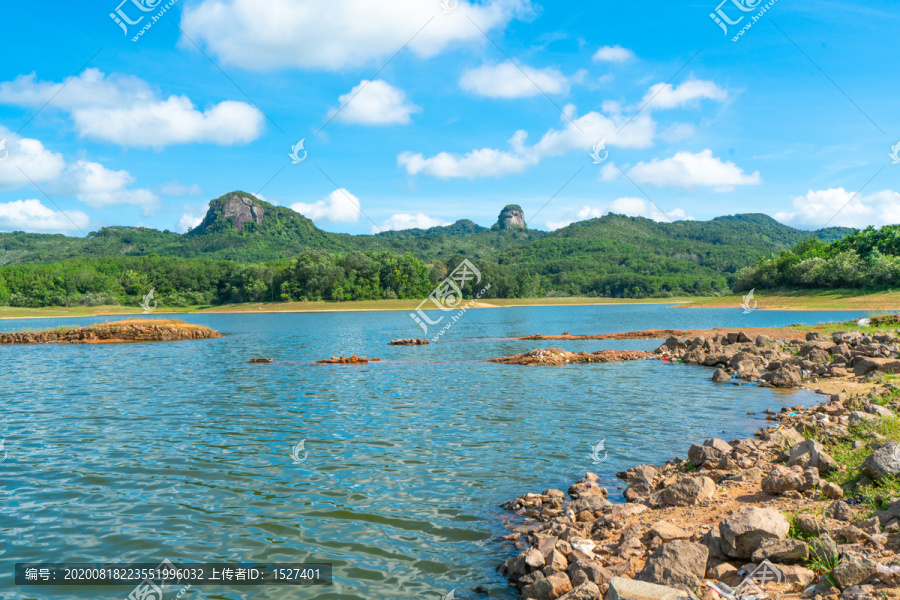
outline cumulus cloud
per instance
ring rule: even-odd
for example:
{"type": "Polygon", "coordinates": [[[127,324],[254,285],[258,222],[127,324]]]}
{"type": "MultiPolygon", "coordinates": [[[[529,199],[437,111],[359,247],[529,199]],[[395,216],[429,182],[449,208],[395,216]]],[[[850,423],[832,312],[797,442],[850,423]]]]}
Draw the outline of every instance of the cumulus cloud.
{"type": "MultiPolygon", "coordinates": [[[[180,26],[186,35],[219,57],[223,63],[250,70],[273,70],[287,67],[336,70],[348,67],[382,63],[404,46],[419,57],[432,57],[452,44],[466,43],[483,45],[486,41],[479,28],[485,32],[504,28],[510,20],[532,14],[530,0],[489,0],[481,4],[460,0],[457,9],[448,14],[441,14],[439,3],[416,0],[393,0],[379,3],[368,0],[270,0],[263,11],[256,0],[203,0],[185,6],[180,26]]],[[[184,47],[193,47],[190,42],[183,40],[184,47]]]]}
{"type": "Polygon", "coordinates": [[[345,189],[339,188],[324,199],[311,204],[301,203],[292,204],[289,208],[315,221],[319,220],[340,223],[357,222],[361,211],[359,199],[345,189]]]}
{"type": "Polygon", "coordinates": [[[401,213],[395,214],[386,220],[378,227],[373,226],[370,231],[374,234],[381,231],[413,229],[413,228],[426,229],[433,227],[449,225],[450,223],[437,218],[432,218],[420,212],[415,215],[407,213],[401,213]]]}
{"type": "Polygon", "coordinates": [[[626,62],[636,58],[635,53],[631,50],[618,45],[614,46],[606,46],[599,49],[596,52],[593,56],[593,61],[617,63],[626,62]]]}
{"type": "Polygon", "coordinates": [[[338,121],[348,123],[370,125],[401,124],[408,124],[412,113],[422,109],[407,100],[404,92],[382,80],[363,80],[348,93],[340,96],[338,100],[341,107],[329,110],[329,117],[335,116],[338,121]]]}
{"type": "Polygon", "coordinates": [[[620,115],[609,117],[597,112],[590,112],[580,117],[575,114],[575,108],[570,105],[565,108],[566,116],[561,117],[563,125],[561,129],[551,129],[536,143],[530,146],[526,144],[528,133],[523,130],[517,131],[508,142],[509,150],[486,148],[473,150],[463,155],[443,152],[428,158],[419,153],[405,152],[398,155],[398,164],[406,169],[410,175],[423,174],[440,178],[473,178],[493,176],[497,177],[521,172],[548,157],[560,156],[575,150],[590,152],[594,144],[605,139],[607,147],[644,148],[652,146],[656,124],[648,115],[639,115],[617,135],[616,131],[628,120],[620,115]]]}
{"type": "Polygon", "coordinates": [[[66,211],[66,215],[59,211],[49,208],[36,199],[20,200],[0,204],[0,229],[11,231],[22,231],[40,233],[69,233],[87,229],[90,219],[84,212],[74,210],[66,211]]]}
{"type": "Polygon", "coordinates": [[[4,140],[5,151],[0,149],[0,158],[6,157],[0,164],[0,190],[17,189],[31,184],[30,179],[38,183],[52,180],[58,178],[64,170],[66,164],[62,154],[50,151],[38,139],[23,138],[0,127],[0,140],[4,140]]]}
{"type": "Polygon", "coordinates": [[[205,211],[201,209],[196,209],[186,204],[183,208],[183,213],[177,225],[177,230],[183,233],[185,233],[199,225],[205,216],[205,211]]]}
{"type": "Polygon", "coordinates": [[[563,94],[569,91],[569,80],[559,71],[552,68],[537,69],[526,65],[518,67],[510,62],[497,65],[486,65],[466,71],[461,77],[459,82],[462,89],[483,96],[493,98],[518,98],[536,96],[543,92],[549,94],[563,94]]]}
{"type": "Polygon", "coordinates": [[[173,95],[164,100],[144,81],[136,77],[115,74],[107,75],[94,67],[63,83],[37,81],[35,74],[21,75],[11,82],[0,82],[0,103],[19,106],[40,107],[51,97],[55,97],[52,105],[69,113],[80,136],[129,147],[146,147],[161,148],[168,145],[203,142],[225,145],[247,143],[259,137],[264,126],[264,115],[251,104],[234,101],[224,101],[209,107],[203,111],[197,109],[188,97],[173,95]]]}
{"type": "Polygon", "coordinates": [[[646,105],[645,109],[670,109],[684,106],[703,99],[708,99],[718,101],[723,101],[727,99],[728,95],[727,91],[712,81],[692,79],[677,86],[667,83],[660,83],[653,86],[647,91],[640,104],[642,106],[646,105]]]}
{"type": "Polygon", "coordinates": [[[713,187],[716,192],[732,191],[736,185],[756,185],[762,182],[758,171],[748,174],[732,162],[725,162],[713,156],[711,150],[707,149],[695,154],[684,152],[676,153],[673,157],[664,159],[655,159],[650,162],[640,162],[629,170],[629,176],[638,183],[645,183],[658,186],[669,186],[690,189],[699,186],[713,187]]]}
{"type": "Polygon", "coordinates": [[[108,169],[99,163],[83,160],[79,160],[69,166],[61,182],[54,184],[54,188],[62,193],[75,195],[78,199],[94,208],[101,208],[111,205],[133,205],[140,206],[146,215],[151,213],[160,205],[159,197],[150,190],[141,188],[132,189],[128,187],[137,180],[127,171],[123,170],[116,171],[108,169]]]}
{"type": "Polygon", "coordinates": [[[574,218],[568,220],[554,221],[546,221],[546,227],[552,231],[569,225],[574,222],[597,218],[610,213],[621,214],[633,217],[643,217],[658,221],[692,220],[694,218],[687,215],[684,210],[679,208],[663,211],[652,203],[640,198],[632,197],[622,197],[611,202],[602,208],[585,206],[578,210],[574,218]]]}
{"type": "Polygon", "coordinates": [[[827,223],[832,226],[863,228],[869,225],[878,226],[900,223],[900,194],[889,189],[867,195],[861,195],[843,188],[833,188],[824,190],[809,190],[806,195],[793,197],[792,202],[795,210],[776,213],[774,218],[789,225],[814,229],[822,227],[827,223]]]}

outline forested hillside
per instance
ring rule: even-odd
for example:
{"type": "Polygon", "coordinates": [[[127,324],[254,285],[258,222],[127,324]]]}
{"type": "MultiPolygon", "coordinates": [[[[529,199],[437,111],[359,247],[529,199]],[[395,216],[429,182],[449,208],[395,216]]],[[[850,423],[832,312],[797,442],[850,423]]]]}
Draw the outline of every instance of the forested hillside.
{"type": "MultiPolygon", "coordinates": [[[[484,298],[566,296],[655,297],[722,294],[735,285],[738,272],[764,257],[791,248],[820,249],[852,232],[842,227],[810,232],[793,229],[759,214],[720,217],[709,221],[656,222],[649,219],[610,214],[551,232],[528,229],[520,206],[506,206],[492,229],[464,220],[445,227],[384,232],[376,235],[333,234],[318,229],[309,219],[289,209],[267,203],[240,191],[213,200],[202,224],[185,234],[130,227],[107,227],[82,238],[17,232],[0,234],[0,305],[20,306],[133,304],[153,288],[164,305],[177,306],[242,302],[305,300],[355,300],[422,297],[465,257],[476,264],[492,287],[484,298]]],[[[739,285],[756,280],[745,269],[739,285]]]]}

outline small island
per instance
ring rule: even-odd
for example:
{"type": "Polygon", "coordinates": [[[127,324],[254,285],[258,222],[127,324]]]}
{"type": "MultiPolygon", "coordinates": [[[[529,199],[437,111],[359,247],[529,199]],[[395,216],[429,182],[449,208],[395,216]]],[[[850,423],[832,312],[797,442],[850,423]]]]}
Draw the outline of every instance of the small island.
{"type": "Polygon", "coordinates": [[[165,341],[208,339],[224,337],[218,331],[202,326],[190,324],[174,319],[129,319],[98,324],[79,328],[60,328],[47,331],[0,333],[0,345],[9,344],[34,344],[57,343],[86,344],[165,341]]]}

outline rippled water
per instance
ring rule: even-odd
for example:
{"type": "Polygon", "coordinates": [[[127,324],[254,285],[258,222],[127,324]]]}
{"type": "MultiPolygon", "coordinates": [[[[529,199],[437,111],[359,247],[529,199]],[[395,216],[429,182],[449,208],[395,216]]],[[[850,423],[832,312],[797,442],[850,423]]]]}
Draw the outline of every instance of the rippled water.
{"type": "MultiPolygon", "coordinates": [[[[685,452],[690,443],[713,436],[731,439],[752,433],[762,422],[760,410],[815,401],[811,393],[711,384],[709,369],[652,361],[548,367],[524,367],[486,363],[482,359],[553,345],[575,351],[606,348],[653,349],[659,341],[591,342],[519,342],[501,338],[534,333],[599,333],[651,328],[685,328],[813,323],[858,317],[859,313],[674,309],[659,305],[539,307],[471,310],[444,335],[445,342],[423,347],[389,347],[387,341],[421,333],[405,312],[360,313],[189,315],[180,318],[220,330],[226,337],[207,341],[113,345],[55,345],[0,347],[2,427],[8,457],[0,466],[2,496],[0,597],[15,599],[122,599],[129,587],[15,587],[11,575],[15,562],[291,562],[333,562],[335,585],[321,589],[193,587],[182,598],[235,599],[329,598],[438,599],[455,588],[457,598],[476,597],[467,590],[484,584],[496,599],[516,597],[493,568],[514,551],[496,538],[505,533],[500,503],[526,492],[566,486],[589,470],[598,473],[618,496],[614,472],[640,462],[662,462],[685,452]],[[384,358],[384,362],[360,366],[318,366],[312,360],[353,353],[384,358]],[[590,445],[605,438],[610,458],[600,465],[591,464],[590,445]],[[304,438],[308,456],[301,464],[293,464],[290,449],[304,438]],[[250,357],[274,357],[274,364],[250,365],[250,357]]],[[[120,317],[0,321],[0,330],[82,325],[120,317]]],[[[169,587],[166,598],[174,598],[179,588],[169,587]]]]}

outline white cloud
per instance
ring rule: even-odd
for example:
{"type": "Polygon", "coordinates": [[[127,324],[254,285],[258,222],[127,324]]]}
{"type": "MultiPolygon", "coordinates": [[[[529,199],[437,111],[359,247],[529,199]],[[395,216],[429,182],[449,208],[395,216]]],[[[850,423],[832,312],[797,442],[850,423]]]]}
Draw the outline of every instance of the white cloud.
{"type": "Polygon", "coordinates": [[[691,79],[675,87],[668,83],[660,83],[653,86],[647,91],[640,104],[642,106],[646,105],[645,109],[670,109],[683,106],[702,99],[707,99],[719,101],[727,100],[728,92],[712,81],[691,79]]]}
{"type": "Polygon", "coordinates": [[[382,80],[363,80],[348,93],[340,96],[338,100],[343,109],[338,108],[329,110],[329,117],[336,115],[337,120],[347,123],[370,125],[399,124],[408,124],[412,113],[422,109],[406,100],[406,93],[382,80]]]}
{"type": "Polygon", "coordinates": [[[809,190],[805,196],[796,196],[792,200],[795,210],[790,212],[777,212],[774,218],[787,224],[800,227],[819,228],[825,225],[860,228],[870,225],[877,226],[900,223],[900,194],[889,189],[863,196],[843,188],[833,188],[819,191],[809,190]]]}
{"type": "Polygon", "coordinates": [[[38,82],[34,74],[21,75],[11,82],[0,82],[0,103],[20,106],[39,107],[53,96],[52,106],[67,111],[70,115],[80,136],[129,147],[146,147],[161,148],[168,145],[201,142],[228,145],[251,142],[261,134],[265,118],[258,109],[246,102],[224,101],[209,107],[204,111],[198,110],[187,96],[173,96],[161,100],[147,82],[136,77],[113,74],[107,76],[97,69],[91,68],[66,83],[38,82]]]}
{"type": "Polygon", "coordinates": [[[5,152],[0,149],[0,157],[6,157],[0,164],[0,190],[15,189],[31,185],[30,179],[36,182],[44,182],[58,178],[65,167],[65,160],[61,154],[47,150],[38,139],[22,138],[0,126],[0,140],[5,140],[5,152]]]}
{"type": "Polygon", "coordinates": [[[604,62],[611,62],[615,63],[626,62],[636,58],[635,53],[631,50],[618,45],[614,46],[606,46],[599,49],[593,56],[593,61],[604,62]]]}
{"type": "Polygon", "coordinates": [[[0,229],[12,231],[22,231],[40,233],[70,233],[75,231],[88,229],[89,216],[80,211],[66,210],[66,214],[46,207],[39,200],[30,199],[28,200],[19,200],[6,203],[0,203],[0,229]]]}
{"type": "MultiPolygon", "coordinates": [[[[487,43],[479,28],[485,32],[504,28],[511,19],[531,14],[530,0],[493,0],[477,4],[464,0],[459,0],[457,9],[448,14],[441,14],[439,3],[419,0],[392,0],[388,2],[373,2],[369,0],[269,0],[262,11],[257,0],[203,0],[185,6],[181,26],[188,37],[206,47],[224,63],[250,70],[271,70],[289,67],[338,70],[347,67],[382,63],[404,46],[420,57],[432,57],[452,44],[466,43],[483,45],[487,43]]],[[[182,40],[184,47],[193,47],[189,41],[182,40]]]]}
{"type": "Polygon", "coordinates": [[[664,159],[655,159],[648,163],[640,162],[630,169],[629,176],[637,182],[660,186],[672,186],[691,189],[697,186],[713,187],[715,191],[731,191],[737,185],[756,185],[762,182],[758,171],[749,175],[732,162],[725,162],[713,156],[711,150],[707,149],[695,154],[684,152],[676,153],[673,157],[664,159]]]}
{"type": "Polygon", "coordinates": [[[78,199],[94,208],[102,208],[106,206],[126,204],[140,206],[146,215],[151,213],[160,205],[159,197],[147,188],[130,189],[127,187],[135,182],[135,178],[126,170],[115,171],[108,169],[99,163],[80,160],[68,167],[62,181],[54,186],[63,193],[74,194],[78,199]]]}
{"type": "Polygon", "coordinates": [[[483,96],[494,98],[519,98],[539,95],[543,92],[550,94],[566,94],[569,89],[569,80],[559,71],[552,68],[536,69],[523,64],[520,68],[510,62],[497,65],[486,65],[466,71],[461,77],[459,82],[462,89],[483,96]]]}
{"type": "Polygon", "coordinates": [[[559,221],[546,221],[546,227],[552,231],[565,227],[575,222],[601,217],[610,213],[614,213],[634,217],[643,217],[658,221],[693,220],[693,217],[687,215],[683,209],[676,208],[664,212],[655,205],[640,198],[632,197],[622,197],[611,202],[603,208],[584,206],[575,213],[575,218],[559,221]]]}
{"type": "Polygon", "coordinates": [[[320,220],[331,222],[348,223],[357,221],[361,212],[359,199],[343,188],[339,188],[331,193],[327,198],[311,204],[301,203],[292,204],[289,208],[315,221],[320,220]]]}
{"type": "Polygon", "coordinates": [[[380,231],[414,229],[412,228],[427,229],[433,227],[450,225],[450,223],[437,218],[432,218],[420,212],[415,214],[403,213],[395,214],[385,221],[378,227],[373,226],[370,231],[374,234],[380,231]]]}
{"type": "Polygon", "coordinates": [[[659,137],[663,140],[670,143],[677,143],[693,137],[695,133],[695,129],[693,125],[685,123],[674,123],[659,132],[659,137]]]}
{"type": "Polygon", "coordinates": [[[178,223],[177,227],[178,231],[185,233],[199,225],[203,220],[206,214],[204,210],[197,211],[193,208],[187,205],[183,206],[183,213],[178,223]]]}
{"type": "Polygon", "coordinates": [[[464,155],[442,152],[428,159],[419,153],[405,152],[398,156],[398,165],[405,167],[410,175],[423,174],[440,178],[471,178],[508,175],[521,172],[548,157],[560,156],[575,150],[589,153],[596,142],[605,139],[607,147],[646,148],[652,145],[656,124],[648,115],[638,115],[620,134],[615,133],[627,119],[619,115],[610,118],[594,111],[577,118],[574,106],[569,105],[564,108],[568,117],[561,117],[564,126],[560,129],[551,129],[533,146],[526,146],[527,134],[524,130],[517,131],[509,141],[509,151],[487,148],[472,150],[464,155]]]}
{"type": "Polygon", "coordinates": [[[615,180],[619,176],[620,172],[615,163],[609,162],[600,168],[599,180],[606,182],[610,182],[615,180]]]}
{"type": "Polygon", "coordinates": [[[189,186],[182,184],[176,180],[175,180],[161,184],[159,188],[160,193],[165,196],[173,197],[190,196],[202,195],[203,191],[202,187],[197,184],[193,184],[189,186]]]}

